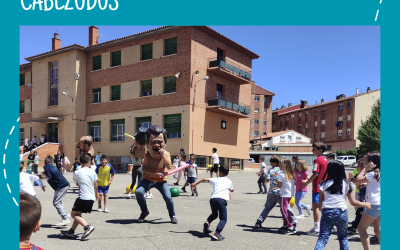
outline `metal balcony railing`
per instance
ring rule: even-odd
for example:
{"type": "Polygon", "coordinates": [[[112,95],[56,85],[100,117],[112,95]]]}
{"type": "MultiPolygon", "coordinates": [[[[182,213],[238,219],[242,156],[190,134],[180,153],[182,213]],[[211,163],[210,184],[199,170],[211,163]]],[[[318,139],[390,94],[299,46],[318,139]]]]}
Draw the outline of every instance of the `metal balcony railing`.
{"type": "Polygon", "coordinates": [[[236,64],[232,61],[231,60],[227,60],[223,58],[213,57],[215,58],[209,58],[208,61],[209,68],[212,68],[217,67],[226,69],[230,71],[238,76],[242,77],[248,80],[251,80],[251,71],[243,67],[236,64]]]}
{"type": "Polygon", "coordinates": [[[214,107],[212,106],[223,107],[229,109],[233,111],[239,112],[246,115],[250,115],[250,106],[228,98],[224,97],[210,96],[212,97],[207,97],[208,108],[209,107],[214,107]]]}

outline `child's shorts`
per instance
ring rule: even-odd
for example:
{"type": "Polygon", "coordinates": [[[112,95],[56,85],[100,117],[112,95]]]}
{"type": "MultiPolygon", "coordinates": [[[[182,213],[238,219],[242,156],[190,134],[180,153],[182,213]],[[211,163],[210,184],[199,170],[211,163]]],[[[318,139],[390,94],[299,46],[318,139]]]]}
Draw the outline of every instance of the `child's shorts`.
{"type": "Polygon", "coordinates": [[[210,172],[213,172],[218,173],[219,170],[218,165],[220,164],[213,164],[213,165],[210,170],[210,172]]]}
{"type": "Polygon", "coordinates": [[[364,212],[364,213],[369,215],[370,216],[375,219],[379,217],[380,215],[380,205],[371,205],[371,209],[366,208],[364,212]]]}
{"type": "Polygon", "coordinates": [[[75,211],[85,213],[91,213],[94,201],[92,200],[83,200],[79,198],[77,198],[73,206],[72,211],[75,211]]]}
{"type": "Polygon", "coordinates": [[[196,177],[187,177],[187,180],[189,184],[197,182],[196,181],[196,177]]]}
{"type": "Polygon", "coordinates": [[[101,193],[108,194],[109,186],[98,186],[98,192],[101,193]]]}
{"type": "Polygon", "coordinates": [[[312,203],[319,203],[319,193],[317,193],[313,192],[312,195],[312,203]]]}

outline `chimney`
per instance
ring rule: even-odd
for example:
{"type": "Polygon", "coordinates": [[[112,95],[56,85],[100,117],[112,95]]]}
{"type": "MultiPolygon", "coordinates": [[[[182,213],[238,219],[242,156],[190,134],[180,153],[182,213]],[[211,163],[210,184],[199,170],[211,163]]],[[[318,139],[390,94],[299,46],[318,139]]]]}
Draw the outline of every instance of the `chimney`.
{"type": "Polygon", "coordinates": [[[324,99],[322,97],[321,102],[321,104],[324,103],[324,99]]]}
{"type": "Polygon", "coordinates": [[[291,107],[292,105],[292,103],[290,103],[289,102],[288,107],[291,107]]]}
{"type": "Polygon", "coordinates": [[[90,26],[89,29],[89,46],[97,45],[98,43],[98,28],[95,26],[90,26]]]}
{"type": "Polygon", "coordinates": [[[281,109],[287,108],[283,105],[282,104],[281,109]]]}
{"type": "Polygon", "coordinates": [[[59,35],[58,33],[54,33],[54,38],[52,38],[52,49],[53,51],[61,48],[61,40],[59,39],[59,35]]]}
{"type": "Polygon", "coordinates": [[[299,100],[301,101],[301,105],[300,108],[304,108],[308,106],[308,102],[303,100],[299,100]]]}
{"type": "Polygon", "coordinates": [[[358,88],[356,88],[356,95],[358,95],[358,92],[359,94],[358,88]]]}
{"type": "Polygon", "coordinates": [[[370,87],[367,87],[367,93],[370,92],[370,87]]]}

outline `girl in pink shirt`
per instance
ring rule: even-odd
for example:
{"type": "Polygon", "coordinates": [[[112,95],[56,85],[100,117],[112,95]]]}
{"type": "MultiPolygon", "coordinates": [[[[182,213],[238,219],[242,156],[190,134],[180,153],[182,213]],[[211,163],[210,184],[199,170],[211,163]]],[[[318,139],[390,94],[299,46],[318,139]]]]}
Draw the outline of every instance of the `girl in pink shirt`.
{"type": "Polygon", "coordinates": [[[309,216],[311,215],[311,206],[309,205],[305,205],[305,204],[301,202],[301,200],[305,195],[307,191],[307,187],[306,186],[303,190],[302,188],[302,184],[307,182],[309,178],[308,173],[308,167],[306,161],[302,159],[299,159],[296,164],[295,172],[296,180],[296,186],[295,203],[299,211],[299,216],[295,217],[298,219],[304,219],[304,215],[302,209],[306,209],[309,216]]]}

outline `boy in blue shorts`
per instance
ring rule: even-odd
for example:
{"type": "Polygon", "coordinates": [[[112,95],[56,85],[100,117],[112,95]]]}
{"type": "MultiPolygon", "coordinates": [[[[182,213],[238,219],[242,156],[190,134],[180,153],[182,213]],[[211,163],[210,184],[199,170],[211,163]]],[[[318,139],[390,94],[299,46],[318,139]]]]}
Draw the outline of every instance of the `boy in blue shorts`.
{"type": "MultiPolygon", "coordinates": [[[[190,154],[190,159],[189,166],[187,169],[187,182],[189,185],[196,182],[196,181],[198,174],[198,166],[194,163],[195,161],[195,156],[194,154],[190,154]]],[[[194,185],[194,187],[191,186],[192,194],[193,197],[195,193],[197,197],[198,196],[197,189],[194,185]]]]}
{"type": "Polygon", "coordinates": [[[98,184],[98,192],[100,196],[100,198],[98,201],[98,212],[102,212],[101,206],[101,202],[103,194],[104,196],[104,212],[109,213],[107,205],[108,201],[108,193],[109,187],[111,184],[113,180],[115,171],[112,165],[108,164],[107,156],[103,154],[100,158],[101,165],[95,169],[98,176],[99,181],[98,184]]]}

